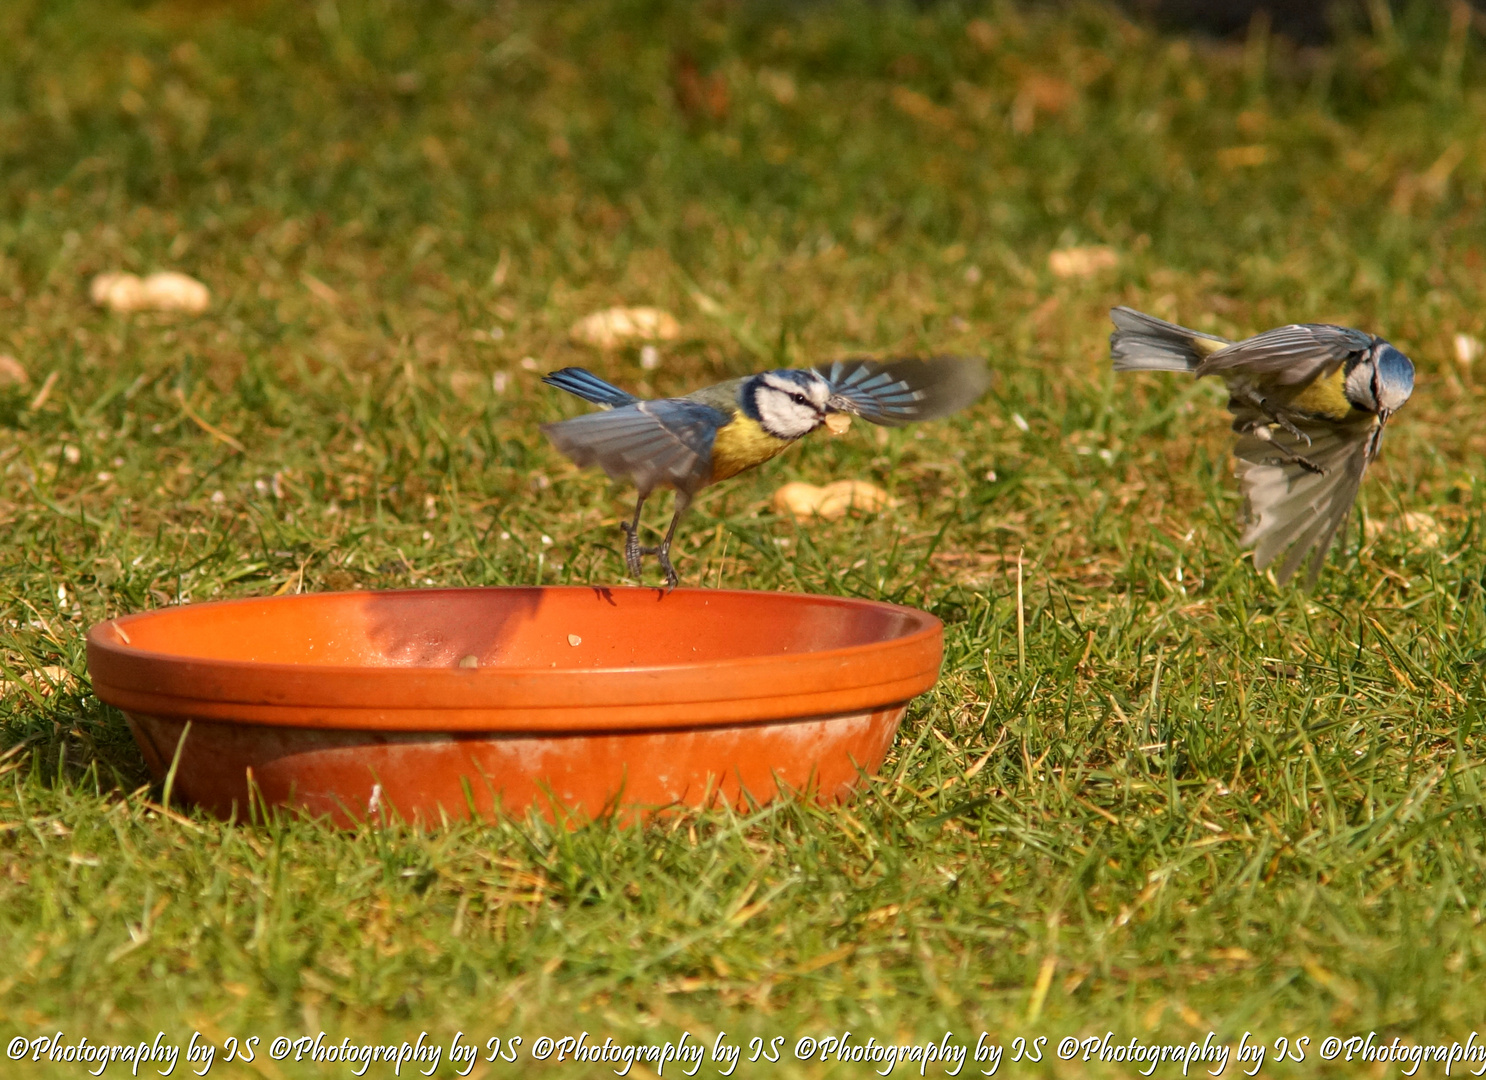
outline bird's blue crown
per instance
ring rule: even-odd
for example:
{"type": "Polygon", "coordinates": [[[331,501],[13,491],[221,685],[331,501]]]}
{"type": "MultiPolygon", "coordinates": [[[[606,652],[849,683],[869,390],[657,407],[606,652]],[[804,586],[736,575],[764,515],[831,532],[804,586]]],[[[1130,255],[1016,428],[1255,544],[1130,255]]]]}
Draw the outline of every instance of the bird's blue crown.
{"type": "Polygon", "coordinates": [[[1381,384],[1401,392],[1405,396],[1411,393],[1414,385],[1415,369],[1409,358],[1390,344],[1385,343],[1377,350],[1376,363],[1381,384]]]}

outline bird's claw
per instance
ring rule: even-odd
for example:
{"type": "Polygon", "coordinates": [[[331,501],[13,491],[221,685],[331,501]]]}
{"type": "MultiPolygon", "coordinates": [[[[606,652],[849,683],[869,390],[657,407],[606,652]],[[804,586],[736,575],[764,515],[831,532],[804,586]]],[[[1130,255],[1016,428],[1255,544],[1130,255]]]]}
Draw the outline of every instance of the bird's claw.
{"type": "Polygon", "coordinates": [[[1289,433],[1301,440],[1308,446],[1312,444],[1312,440],[1310,436],[1295,425],[1292,421],[1282,416],[1275,416],[1275,421],[1289,433]]]}
{"type": "Polygon", "coordinates": [[[675,589],[679,583],[679,577],[672,564],[669,557],[669,544],[653,550],[657,557],[665,576],[667,593],[675,589]]]}
{"type": "MultiPolygon", "coordinates": [[[[1273,434],[1269,426],[1261,425],[1251,429],[1254,435],[1272,446],[1283,461],[1299,466],[1307,471],[1317,475],[1326,475],[1326,469],[1308,458],[1295,453],[1274,440],[1273,434]]],[[[1303,432],[1299,432],[1289,425],[1284,425],[1300,437],[1309,445],[1312,441],[1303,432]]],[[[1276,420],[1275,423],[1284,424],[1284,421],[1276,420]]]]}
{"type": "Polygon", "coordinates": [[[667,593],[679,585],[679,577],[669,558],[669,545],[644,546],[639,543],[637,531],[630,522],[622,522],[621,527],[625,534],[624,556],[628,572],[631,577],[638,580],[642,577],[642,556],[653,555],[657,557],[665,577],[667,593]]]}
{"type": "Polygon", "coordinates": [[[1253,429],[1253,435],[1274,447],[1281,461],[1296,465],[1316,475],[1325,475],[1326,471],[1323,467],[1303,456],[1292,452],[1280,444],[1275,442],[1271,430],[1266,426],[1260,426],[1253,429]]]}

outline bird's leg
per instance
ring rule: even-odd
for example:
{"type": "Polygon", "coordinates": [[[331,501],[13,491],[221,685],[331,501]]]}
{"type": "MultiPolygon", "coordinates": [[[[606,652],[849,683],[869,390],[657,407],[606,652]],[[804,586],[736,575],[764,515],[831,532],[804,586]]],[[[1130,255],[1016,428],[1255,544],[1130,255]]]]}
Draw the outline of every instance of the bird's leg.
{"type": "Polygon", "coordinates": [[[629,522],[620,522],[626,537],[624,551],[626,566],[630,576],[638,580],[642,575],[641,562],[642,554],[653,553],[654,549],[643,548],[639,543],[639,529],[642,510],[649,493],[643,491],[639,494],[633,520],[629,522]]]}
{"type": "Polygon", "coordinates": [[[654,550],[666,578],[668,592],[675,588],[679,582],[679,578],[669,558],[670,547],[679,522],[692,500],[690,495],[678,490],[676,494],[674,514],[663,540],[654,550]]]}
{"type": "Polygon", "coordinates": [[[1268,426],[1261,425],[1254,428],[1253,432],[1255,436],[1268,443],[1281,455],[1283,460],[1300,466],[1308,471],[1318,475],[1324,475],[1326,470],[1317,464],[1302,456],[1289,451],[1275,442],[1271,431],[1268,426]]]}
{"type": "Polygon", "coordinates": [[[1280,426],[1292,435],[1310,445],[1312,441],[1310,436],[1300,429],[1291,421],[1272,407],[1267,399],[1251,387],[1246,387],[1243,391],[1244,396],[1247,401],[1262,412],[1274,423],[1280,426]]]}
{"type": "Polygon", "coordinates": [[[1297,427],[1294,423],[1284,416],[1277,414],[1271,414],[1274,421],[1288,432],[1297,438],[1303,440],[1309,446],[1312,442],[1311,437],[1306,433],[1297,427]]]}

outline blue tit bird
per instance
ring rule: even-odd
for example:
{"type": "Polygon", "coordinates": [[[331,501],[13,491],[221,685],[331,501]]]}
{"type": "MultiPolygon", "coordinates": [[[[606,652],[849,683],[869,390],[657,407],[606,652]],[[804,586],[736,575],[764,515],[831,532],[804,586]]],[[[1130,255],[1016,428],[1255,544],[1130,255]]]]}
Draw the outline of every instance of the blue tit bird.
{"type": "Polygon", "coordinates": [[[777,369],[727,381],[675,398],[642,400],[577,367],[548,373],[543,381],[606,409],[541,427],[557,448],[581,467],[598,464],[613,480],[630,480],[639,491],[633,521],[624,522],[626,566],[632,578],[641,576],[641,555],[656,555],[670,588],[679,582],[668,553],[679,522],[697,491],[766,462],[827,422],[832,413],[858,417],[877,425],[892,426],[945,416],[976,401],[989,385],[989,374],[980,359],[942,357],[881,362],[855,358],[806,369],[777,369]],[[640,514],[653,490],[665,486],[675,489],[675,510],[661,544],[652,547],[639,544],[640,514]]]}
{"type": "Polygon", "coordinates": [[[1254,564],[1261,571],[1289,548],[1275,576],[1284,585],[1313,552],[1306,585],[1314,587],[1331,544],[1348,516],[1368,465],[1376,458],[1387,421],[1408,401],[1415,381],[1412,361],[1388,342],[1364,331],[1326,324],[1291,324],[1237,342],[1185,328],[1122,306],[1110,312],[1116,329],[1110,338],[1114,369],[1174,371],[1221,377],[1227,385],[1233,428],[1239,435],[1234,451],[1248,526],[1242,543],[1255,545],[1254,564]]]}

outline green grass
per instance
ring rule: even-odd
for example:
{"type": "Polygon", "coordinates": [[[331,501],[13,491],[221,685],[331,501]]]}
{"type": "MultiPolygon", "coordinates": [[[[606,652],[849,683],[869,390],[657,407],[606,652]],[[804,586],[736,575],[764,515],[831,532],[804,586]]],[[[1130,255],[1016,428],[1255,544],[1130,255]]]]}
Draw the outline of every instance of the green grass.
{"type": "Polygon", "coordinates": [[[1482,662],[1486,647],[1481,369],[1456,360],[1453,334],[1486,337],[1486,69],[1477,30],[1424,3],[1302,54],[1258,31],[1237,45],[1164,38],[1107,8],[604,3],[9,1],[0,8],[0,346],[29,369],[31,384],[0,395],[0,995],[3,1037],[62,1029],[93,1041],[317,1033],[364,1039],[589,1033],[626,1039],[790,1037],[778,1075],[865,1075],[865,1067],[794,1063],[794,1037],[852,1030],[857,1038],[1099,1035],[1167,1041],[1311,1036],[1360,1031],[1434,1040],[1484,1024],[1482,662]],[[626,492],[561,460],[536,425],[577,410],[533,373],[577,362],[644,393],[680,392],[717,377],[855,352],[978,352],[996,369],[993,392],[968,415],[917,429],[819,439],[701,498],[678,549],[685,582],[873,596],[927,607],[947,622],[942,682],[913,706],[881,776],[846,809],[800,805],[555,831],[540,820],[344,832],[292,818],[249,826],[162,810],[120,714],[90,695],[82,634],[95,620],[165,604],[302,589],[618,580],[626,492]],[[1243,557],[1221,395],[1175,378],[1111,376],[1106,311],[1123,302],[1236,337],[1291,320],[1333,320],[1382,332],[1414,358],[1420,376],[1317,592],[1277,589],[1243,557]],[[201,317],[106,314],[87,302],[94,273],[187,270],[214,290],[201,317]],[[618,302],[665,306],[685,327],[649,372],[633,348],[600,355],[568,341],[574,319],[618,302]],[[883,515],[800,527],[767,509],[782,481],[869,478],[901,500],[883,515]],[[726,110],[681,106],[674,84],[678,53],[726,88],[726,110]],[[1051,274],[1050,250],[1108,244],[1119,266],[1085,279],[1051,274]],[[1025,559],[1025,656],[1018,654],[1015,569],[1025,559]]]}

